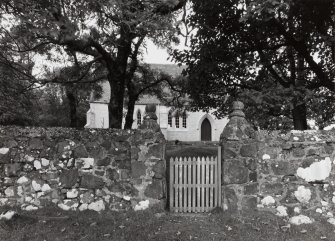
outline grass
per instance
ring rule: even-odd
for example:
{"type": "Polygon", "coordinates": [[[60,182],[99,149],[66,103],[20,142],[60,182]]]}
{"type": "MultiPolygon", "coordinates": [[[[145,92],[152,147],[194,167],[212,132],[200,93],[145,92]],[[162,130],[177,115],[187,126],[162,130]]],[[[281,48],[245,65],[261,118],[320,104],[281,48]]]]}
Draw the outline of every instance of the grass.
{"type": "Polygon", "coordinates": [[[8,221],[0,221],[0,240],[17,241],[24,241],[28,240],[39,241],[71,241],[76,240],[89,241],[105,241],[109,240],[122,241],[126,240],[133,241],[179,241],[184,240],[213,241],[217,240],[238,241],[281,241],[285,240],[298,241],[335,240],[334,227],[325,221],[306,225],[287,227],[287,222],[281,218],[267,212],[246,213],[243,218],[220,212],[204,214],[174,214],[166,212],[145,211],[133,212],[105,212],[101,214],[91,211],[78,212],[64,211],[54,208],[49,208],[30,212],[19,212],[19,215],[8,221]]]}

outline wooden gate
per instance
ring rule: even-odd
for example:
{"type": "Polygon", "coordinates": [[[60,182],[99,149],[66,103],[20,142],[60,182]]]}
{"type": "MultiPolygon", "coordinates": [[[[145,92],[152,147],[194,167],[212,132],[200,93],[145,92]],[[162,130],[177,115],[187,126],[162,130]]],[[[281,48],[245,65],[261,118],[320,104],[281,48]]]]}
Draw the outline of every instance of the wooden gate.
{"type": "Polygon", "coordinates": [[[179,212],[205,212],[209,211],[215,207],[221,206],[221,146],[218,149],[218,155],[215,157],[176,157],[170,159],[170,180],[169,178],[170,211],[179,212]]]}

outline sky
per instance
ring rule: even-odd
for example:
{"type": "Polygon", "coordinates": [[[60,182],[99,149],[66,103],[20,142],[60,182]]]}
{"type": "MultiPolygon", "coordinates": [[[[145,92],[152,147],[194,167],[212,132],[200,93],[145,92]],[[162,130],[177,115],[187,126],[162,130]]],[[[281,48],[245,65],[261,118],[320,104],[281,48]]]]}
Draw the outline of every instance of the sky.
{"type": "Polygon", "coordinates": [[[166,49],[163,49],[159,48],[150,41],[148,41],[147,44],[147,50],[145,54],[144,55],[144,62],[148,63],[165,64],[172,64],[174,63],[166,59],[169,57],[169,56],[166,49]]]}

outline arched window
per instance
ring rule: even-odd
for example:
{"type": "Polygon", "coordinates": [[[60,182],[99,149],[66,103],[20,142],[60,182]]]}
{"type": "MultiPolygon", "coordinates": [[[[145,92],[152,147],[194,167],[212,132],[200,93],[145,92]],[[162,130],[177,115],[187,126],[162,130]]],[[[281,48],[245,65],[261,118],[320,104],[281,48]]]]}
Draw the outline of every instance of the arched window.
{"type": "Polygon", "coordinates": [[[179,113],[176,113],[175,118],[175,127],[178,128],[179,128],[179,113]]]}
{"type": "Polygon", "coordinates": [[[187,128],[187,117],[186,112],[183,112],[182,117],[182,124],[183,128],[187,128]]]}
{"type": "Polygon", "coordinates": [[[172,126],[172,111],[170,110],[168,114],[168,124],[171,128],[172,126]]]}
{"type": "Polygon", "coordinates": [[[137,124],[138,126],[141,125],[142,121],[141,116],[141,112],[139,109],[137,112],[137,124]]]}

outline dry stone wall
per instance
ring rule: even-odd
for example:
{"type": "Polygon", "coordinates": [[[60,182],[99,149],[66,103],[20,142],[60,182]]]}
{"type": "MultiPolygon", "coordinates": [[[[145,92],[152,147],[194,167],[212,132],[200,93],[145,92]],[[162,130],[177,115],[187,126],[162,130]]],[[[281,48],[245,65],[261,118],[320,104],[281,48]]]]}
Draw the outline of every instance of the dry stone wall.
{"type": "Polygon", "coordinates": [[[18,206],[26,210],[33,210],[53,203],[63,209],[68,210],[89,210],[101,211],[106,209],[115,210],[126,210],[132,208],[136,210],[144,209],[152,205],[159,205],[164,207],[166,194],[165,174],[166,170],[164,158],[165,141],[164,137],[160,131],[150,129],[134,130],[94,129],[79,130],[62,128],[36,128],[0,127],[0,205],[18,206]]]}
{"type": "Polygon", "coordinates": [[[293,220],[310,220],[309,217],[328,217],[331,222],[335,221],[335,205],[335,131],[292,131],[287,133],[260,131],[253,131],[242,112],[243,104],[235,104],[234,111],[228,124],[222,134],[221,139],[223,163],[223,178],[222,182],[223,208],[228,211],[235,212],[253,210],[269,210],[280,216],[287,217],[293,220]]]}

